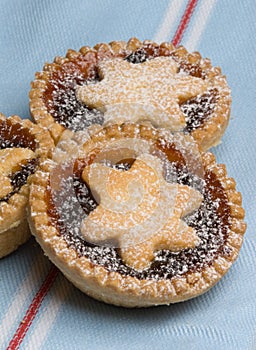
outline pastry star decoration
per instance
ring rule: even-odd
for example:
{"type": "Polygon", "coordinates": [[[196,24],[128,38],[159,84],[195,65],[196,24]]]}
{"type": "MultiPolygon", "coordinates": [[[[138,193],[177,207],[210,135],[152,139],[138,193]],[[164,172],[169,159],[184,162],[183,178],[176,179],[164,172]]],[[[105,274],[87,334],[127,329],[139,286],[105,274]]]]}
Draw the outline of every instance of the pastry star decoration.
{"type": "Polygon", "coordinates": [[[199,208],[202,201],[202,195],[196,190],[191,187],[174,183],[167,183],[163,177],[163,167],[160,159],[152,155],[144,154],[136,159],[128,171],[124,171],[108,167],[101,163],[94,163],[84,168],[82,175],[83,180],[89,185],[93,195],[98,199],[99,204],[83,221],[81,225],[81,231],[85,239],[92,243],[107,245],[111,244],[119,248],[122,259],[127,265],[138,270],[142,270],[148,267],[154,258],[154,252],[163,249],[177,251],[187,248],[192,248],[199,244],[200,240],[193,228],[189,227],[181,218],[199,208]]]}
{"type": "Polygon", "coordinates": [[[178,73],[178,64],[170,57],[159,57],[139,64],[133,64],[119,58],[114,59],[104,60],[99,63],[99,74],[102,81],[92,84],[77,87],[77,98],[91,108],[95,108],[103,110],[105,119],[105,123],[113,123],[129,121],[134,122],[142,120],[150,120],[154,126],[169,128],[173,130],[181,130],[185,125],[185,117],[179,107],[179,104],[203,92],[207,89],[207,84],[205,80],[195,77],[178,73]]]}
{"type": "Polygon", "coordinates": [[[19,170],[21,165],[27,161],[35,157],[34,153],[32,150],[24,148],[8,148],[0,150],[0,185],[1,183],[0,192],[0,198],[3,198],[9,194],[13,189],[11,182],[10,175],[14,172],[19,170]]]}

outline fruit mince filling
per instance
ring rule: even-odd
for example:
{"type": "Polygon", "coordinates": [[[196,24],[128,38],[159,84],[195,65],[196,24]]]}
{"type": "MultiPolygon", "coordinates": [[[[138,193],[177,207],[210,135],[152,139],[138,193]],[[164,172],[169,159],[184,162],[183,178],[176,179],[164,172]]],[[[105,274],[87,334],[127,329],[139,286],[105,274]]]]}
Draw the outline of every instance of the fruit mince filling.
{"type": "MultiPolygon", "coordinates": [[[[65,209],[63,206],[61,216],[55,205],[55,201],[49,184],[46,194],[48,208],[47,210],[50,222],[58,231],[59,235],[63,237],[70,249],[74,249],[79,256],[83,256],[89,259],[93,264],[104,266],[108,271],[112,271],[142,279],[170,279],[176,276],[180,276],[191,272],[200,271],[204,268],[211,265],[218,256],[228,256],[229,252],[225,245],[228,234],[230,211],[226,194],[215,174],[210,171],[205,171],[203,182],[203,187],[198,186],[201,190],[204,199],[199,209],[194,212],[183,219],[188,225],[194,228],[202,241],[196,248],[183,250],[178,252],[173,252],[169,250],[161,250],[155,252],[155,258],[150,267],[142,271],[138,271],[124,264],[120,256],[118,248],[107,247],[90,243],[83,239],[79,229],[81,220],[91,213],[98,205],[92,194],[87,184],[82,181],[81,176],[85,163],[80,159],[75,163],[73,176],[62,181],[58,195],[58,201],[65,203],[65,209]],[[74,197],[66,198],[65,191],[73,188],[74,197]],[[73,205],[75,199],[79,204],[75,211],[73,205]]],[[[191,174],[186,167],[184,160],[177,150],[163,148],[159,150],[166,152],[171,166],[172,172],[175,172],[175,176],[177,183],[186,185],[197,184],[198,180],[195,175],[191,174]]],[[[129,169],[132,163],[132,160],[125,160],[114,166],[121,171],[125,171],[129,169]]]]}
{"type": "MultiPolygon", "coordinates": [[[[90,82],[98,83],[99,79],[97,68],[97,64],[102,57],[98,57],[97,52],[90,52],[84,55],[81,54],[77,57],[64,63],[53,70],[49,79],[47,88],[44,94],[44,100],[48,111],[55,120],[57,122],[66,128],[75,131],[83,130],[91,125],[96,124],[104,124],[104,116],[102,112],[96,109],[92,109],[79,101],[76,97],[76,87],[90,82]]],[[[185,129],[187,132],[191,132],[203,125],[205,120],[213,113],[217,100],[218,93],[217,89],[211,89],[206,93],[198,96],[185,102],[181,105],[181,109],[185,116],[187,125],[185,129]]],[[[138,64],[144,62],[149,59],[162,56],[171,56],[176,60],[179,66],[179,70],[192,76],[204,79],[206,74],[197,63],[190,63],[180,59],[175,52],[158,45],[146,44],[129,55],[120,54],[119,56],[134,64],[138,64]]]]}
{"type": "MultiPolygon", "coordinates": [[[[19,123],[13,123],[8,119],[4,121],[0,121],[0,149],[13,148],[28,148],[35,152],[37,145],[34,137],[27,128],[22,127],[19,123]]],[[[29,176],[35,172],[38,161],[36,158],[19,165],[18,170],[11,174],[10,175],[11,184],[13,189],[6,197],[0,198],[0,202],[7,202],[13,195],[19,191],[22,186],[26,184],[29,176]]]]}

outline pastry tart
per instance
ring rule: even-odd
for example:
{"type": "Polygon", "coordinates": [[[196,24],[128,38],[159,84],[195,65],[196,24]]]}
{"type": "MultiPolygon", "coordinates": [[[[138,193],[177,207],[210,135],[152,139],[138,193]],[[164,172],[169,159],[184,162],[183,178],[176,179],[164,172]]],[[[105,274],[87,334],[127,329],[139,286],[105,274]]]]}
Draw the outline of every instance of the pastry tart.
{"type": "Polygon", "coordinates": [[[71,131],[64,133],[52,160],[44,162],[33,178],[30,195],[30,220],[32,232],[47,255],[73,284],[89,295],[104,302],[127,307],[142,307],[179,302],[195,297],[209,290],[226,273],[238,256],[246,226],[243,220],[244,212],[241,206],[241,195],[235,190],[235,181],[227,176],[225,166],[216,164],[213,153],[199,153],[197,144],[191,136],[155,128],[141,124],[125,123],[100,127],[97,131],[73,134],[71,131]]]}
{"type": "Polygon", "coordinates": [[[0,193],[0,258],[12,252],[29,238],[30,232],[28,225],[26,212],[28,201],[29,183],[31,176],[36,170],[39,165],[42,158],[50,155],[49,152],[53,150],[54,144],[47,130],[43,130],[40,126],[34,124],[28,120],[21,120],[18,116],[14,116],[7,118],[2,114],[0,114],[0,180],[1,184],[0,193]]]}
{"type": "Polygon", "coordinates": [[[219,143],[229,121],[231,100],[230,89],[219,67],[213,67],[209,59],[203,59],[198,52],[188,53],[184,47],[180,46],[176,48],[170,43],[165,42],[160,45],[150,41],[142,42],[135,38],[131,38],[127,43],[114,41],[108,44],[99,44],[94,47],[82,47],[79,52],[70,49],[65,58],[56,56],[54,63],[46,64],[42,72],[36,73],[35,80],[31,83],[30,100],[30,106],[31,114],[36,122],[48,128],[56,142],[64,130],[69,129],[73,131],[83,130],[94,124],[107,125],[108,123],[137,122],[144,120],[150,121],[154,127],[167,128],[173,131],[182,130],[192,135],[201,146],[204,151],[219,143]]]}

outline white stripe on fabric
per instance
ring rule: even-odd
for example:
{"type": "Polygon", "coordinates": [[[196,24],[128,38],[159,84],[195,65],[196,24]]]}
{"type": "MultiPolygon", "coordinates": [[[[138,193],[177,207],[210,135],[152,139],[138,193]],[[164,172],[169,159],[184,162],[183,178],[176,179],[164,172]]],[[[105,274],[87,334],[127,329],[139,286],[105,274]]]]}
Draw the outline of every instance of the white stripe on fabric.
{"type": "Polygon", "coordinates": [[[37,317],[37,321],[35,321],[35,327],[31,326],[31,333],[24,339],[24,343],[25,349],[32,350],[36,349],[38,350],[42,348],[45,340],[58,314],[59,310],[63,304],[65,300],[70,294],[73,289],[72,284],[60,273],[55,283],[51,290],[48,294],[49,302],[45,303],[44,307],[41,307],[40,312],[37,317]]]}
{"type": "Polygon", "coordinates": [[[154,41],[158,42],[158,43],[169,40],[171,32],[175,23],[177,19],[177,17],[181,9],[184,4],[184,0],[171,0],[167,9],[167,11],[163,20],[163,21],[154,37],[154,41]]]}
{"type": "Polygon", "coordinates": [[[24,305],[34,292],[39,288],[40,284],[45,278],[47,274],[49,267],[49,262],[44,256],[42,252],[40,251],[39,255],[34,262],[33,265],[27,275],[17,288],[16,294],[1,321],[0,326],[1,331],[0,340],[0,349],[2,349],[5,343],[8,338],[10,332],[15,324],[20,321],[19,319],[21,311],[24,309],[24,305]]]}
{"type": "Polygon", "coordinates": [[[186,40],[183,44],[189,52],[196,50],[200,42],[202,34],[205,28],[210,17],[210,15],[216,2],[216,0],[208,0],[206,1],[201,1],[200,5],[197,11],[196,12],[196,17],[193,24],[192,28],[189,31],[188,36],[186,40]]]}

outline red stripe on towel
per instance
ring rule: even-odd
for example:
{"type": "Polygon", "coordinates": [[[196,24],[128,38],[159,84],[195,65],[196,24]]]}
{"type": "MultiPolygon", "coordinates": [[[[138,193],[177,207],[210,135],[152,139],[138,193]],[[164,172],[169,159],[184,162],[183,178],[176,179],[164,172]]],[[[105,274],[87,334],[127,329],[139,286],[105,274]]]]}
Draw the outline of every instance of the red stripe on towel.
{"type": "Polygon", "coordinates": [[[14,350],[18,349],[25,336],[33,321],[41,305],[43,300],[47,294],[57,277],[59,270],[54,266],[52,266],[46,278],[35,296],[26,312],[26,313],[9,344],[7,350],[14,350]]]}
{"type": "Polygon", "coordinates": [[[189,0],[184,13],[182,17],[179,25],[176,31],[172,41],[173,45],[176,46],[179,44],[185,31],[187,27],[194,10],[197,4],[197,0],[189,0]]]}

